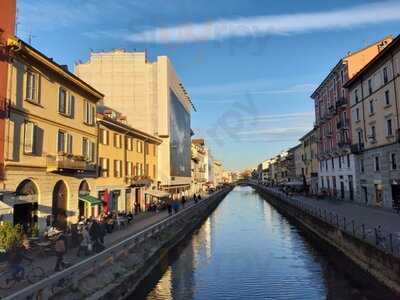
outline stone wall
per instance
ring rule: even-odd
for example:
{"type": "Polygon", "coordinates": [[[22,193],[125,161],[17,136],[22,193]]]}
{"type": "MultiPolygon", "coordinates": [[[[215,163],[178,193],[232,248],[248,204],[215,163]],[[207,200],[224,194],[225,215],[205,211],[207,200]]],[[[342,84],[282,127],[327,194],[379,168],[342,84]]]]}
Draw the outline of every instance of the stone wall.
{"type": "Polygon", "coordinates": [[[184,216],[179,222],[175,223],[152,236],[144,239],[122,257],[118,259],[105,262],[104,268],[91,273],[77,284],[73,289],[70,285],[59,290],[52,298],[57,300],[66,299],[126,299],[135,289],[139,283],[147,277],[150,273],[162,260],[171,249],[194,231],[209,215],[218,205],[231,190],[231,188],[227,188],[226,190],[208,199],[208,203],[201,206],[194,206],[186,212],[184,216]]]}
{"type": "Polygon", "coordinates": [[[329,255],[328,259],[335,264],[339,266],[341,272],[343,272],[355,281],[361,287],[365,287],[367,291],[377,291],[382,295],[382,299],[399,299],[400,291],[400,259],[384,252],[370,244],[336,228],[330,224],[291,205],[283,201],[268,193],[266,190],[256,187],[257,191],[272,205],[279,211],[302,228],[307,235],[316,241],[315,245],[323,248],[323,252],[329,255]]]}

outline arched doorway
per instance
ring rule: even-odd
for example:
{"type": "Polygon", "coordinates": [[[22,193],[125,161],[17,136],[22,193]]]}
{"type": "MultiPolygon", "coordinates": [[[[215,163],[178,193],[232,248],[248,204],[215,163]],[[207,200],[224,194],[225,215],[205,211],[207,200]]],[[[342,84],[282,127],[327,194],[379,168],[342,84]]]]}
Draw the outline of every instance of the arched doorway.
{"type": "Polygon", "coordinates": [[[13,211],[13,217],[14,225],[18,224],[22,226],[25,232],[32,230],[37,226],[38,220],[38,191],[37,187],[35,183],[29,179],[26,179],[19,184],[16,190],[16,199],[13,211]]]}
{"type": "Polygon", "coordinates": [[[79,192],[78,190],[79,196],[78,206],[79,210],[79,219],[81,219],[81,217],[87,217],[88,215],[85,203],[80,197],[80,196],[84,196],[90,194],[90,189],[88,184],[86,180],[82,181],[79,187],[79,192]]]}
{"type": "Polygon", "coordinates": [[[52,211],[53,218],[58,224],[59,225],[66,225],[67,211],[68,194],[67,187],[64,181],[60,180],[56,184],[53,190],[52,211]]]}

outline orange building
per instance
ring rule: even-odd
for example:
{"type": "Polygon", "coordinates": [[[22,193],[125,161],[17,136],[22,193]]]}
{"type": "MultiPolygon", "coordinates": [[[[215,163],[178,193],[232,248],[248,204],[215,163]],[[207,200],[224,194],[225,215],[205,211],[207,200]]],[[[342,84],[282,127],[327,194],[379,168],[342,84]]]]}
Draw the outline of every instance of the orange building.
{"type": "Polygon", "coordinates": [[[8,55],[6,49],[6,42],[9,37],[13,36],[15,32],[16,14],[16,0],[8,0],[6,1],[0,1],[0,144],[0,181],[2,182],[4,179],[4,133],[6,113],[6,107],[7,99],[6,101],[7,85],[8,61],[8,55]]]}

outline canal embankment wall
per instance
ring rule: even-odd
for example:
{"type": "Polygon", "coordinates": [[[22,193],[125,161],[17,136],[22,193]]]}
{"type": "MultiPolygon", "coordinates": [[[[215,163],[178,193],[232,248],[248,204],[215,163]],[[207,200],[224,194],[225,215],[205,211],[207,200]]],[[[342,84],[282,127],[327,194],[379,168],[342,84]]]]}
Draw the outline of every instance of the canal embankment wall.
{"type": "Polygon", "coordinates": [[[266,187],[256,184],[252,184],[259,194],[282,214],[287,217],[301,227],[306,235],[314,240],[314,244],[318,247],[323,248],[323,252],[327,254],[329,260],[335,264],[362,288],[364,287],[372,291],[379,291],[383,299],[400,299],[400,259],[390,253],[379,248],[363,239],[351,234],[351,228],[341,228],[335,220],[329,220],[320,210],[304,207],[293,199],[284,194],[276,192],[266,187]]]}
{"type": "Polygon", "coordinates": [[[191,235],[196,228],[201,225],[204,221],[233,188],[227,188],[209,197],[202,202],[187,209],[179,215],[172,217],[171,223],[160,230],[152,234],[146,235],[138,242],[117,259],[111,261],[102,268],[80,280],[78,285],[74,289],[70,288],[53,295],[54,298],[61,299],[126,299],[135,289],[163,259],[167,255],[169,251],[184,239],[191,235]]]}

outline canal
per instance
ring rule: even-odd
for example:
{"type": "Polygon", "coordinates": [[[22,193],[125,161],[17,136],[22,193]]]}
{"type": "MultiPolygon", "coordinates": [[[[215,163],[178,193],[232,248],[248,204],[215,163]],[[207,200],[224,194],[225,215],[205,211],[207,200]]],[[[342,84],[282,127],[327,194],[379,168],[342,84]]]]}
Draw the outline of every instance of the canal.
{"type": "Polygon", "coordinates": [[[146,279],[129,299],[165,300],[247,299],[354,299],[380,299],[361,293],[350,279],[342,275],[313,244],[302,235],[301,231],[271,206],[250,187],[236,187],[221,203],[193,235],[174,249],[165,259],[146,279]]]}

